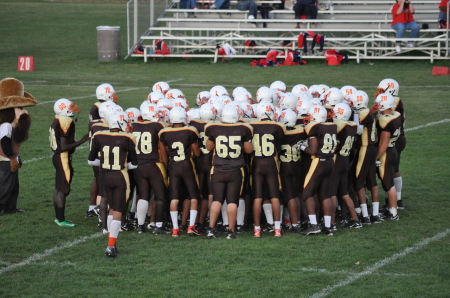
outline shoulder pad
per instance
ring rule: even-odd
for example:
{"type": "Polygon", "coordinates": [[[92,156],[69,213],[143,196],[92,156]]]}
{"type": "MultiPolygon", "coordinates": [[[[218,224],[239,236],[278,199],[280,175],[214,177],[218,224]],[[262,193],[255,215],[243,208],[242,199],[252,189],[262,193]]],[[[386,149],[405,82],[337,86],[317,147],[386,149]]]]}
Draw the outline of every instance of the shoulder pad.
{"type": "Polygon", "coordinates": [[[62,116],[58,117],[58,118],[60,126],[64,133],[67,133],[73,121],[72,118],[65,116],[62,116]]]}

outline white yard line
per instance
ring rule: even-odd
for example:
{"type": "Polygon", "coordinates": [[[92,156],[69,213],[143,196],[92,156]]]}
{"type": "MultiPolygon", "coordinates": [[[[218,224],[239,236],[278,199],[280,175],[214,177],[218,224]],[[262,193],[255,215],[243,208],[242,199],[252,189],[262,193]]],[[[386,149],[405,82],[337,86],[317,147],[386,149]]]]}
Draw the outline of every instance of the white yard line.
{"type": "Polygon", "coordinates": [[[369,267],[364,271],[351,276],[348,278],[332,286],[328,286],[320,291],[308,297],[315,298],[325,297],[331,293],[338,288],[346,286],[350,284],[367,275],[373,274],[377,270],[397,260],[406,256],[411,253],[419,250],[425,247],[432,242],[436,241],[445,237],[450,233],[450,229],[448,229],[439,233],[432,237],[423,240],[407,248],[402,251],[380,261],[369,267]]]}
{"type": "Polygon", "coordinates": [[[91,239],[99,237],[103,235],[102,233],[96,233],[89,236],[84,236],[79,238],[75,240],[46,250],[42,253],[37,253],[22,261],[8,266],[0,269],[0,275],[4,273],[15,269],[24,266],[32,264],[34,262],[49,256],[64,249],[69,248],[84,242],[91,239]]]}
{"type": "MultiPolygon", "coordinates": [[[[348,275],[356,275],[360,273],[348,271],[343,270],[337,271],[332,271],[324,269],[312,268],[299,268],[300,271],[307,272],[317,272],[325,274],[334,275],[343,275],[341,274],[348,275]]],[[[372,275],[377,275],[396,276],[403,276],[407,277],[414,276],[418,276],[421,274],[412,274],[394,273],[372,273],[372,275]]]]}
{"type": "Polygon", "coordinates": [[[448,122],[450,121],[450,119],[443,119],[443,120],[435,122],[433,122],[423,125],[411,128],[409,128],[405,129],[405,132],[419,129],[430,126],[439,124],[443,123],[448,122]]]}

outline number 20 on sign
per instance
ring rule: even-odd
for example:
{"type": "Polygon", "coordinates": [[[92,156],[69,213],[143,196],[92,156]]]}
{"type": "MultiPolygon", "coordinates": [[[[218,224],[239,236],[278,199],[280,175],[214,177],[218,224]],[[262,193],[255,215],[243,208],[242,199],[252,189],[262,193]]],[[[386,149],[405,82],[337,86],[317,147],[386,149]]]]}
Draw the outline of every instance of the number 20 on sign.
{"type": "Polygon", "coordinates": [[[17,70],[20,71],[34,71],[34,57],[32,56],[19,56],[18,59],[18,65],[17,70]]]}

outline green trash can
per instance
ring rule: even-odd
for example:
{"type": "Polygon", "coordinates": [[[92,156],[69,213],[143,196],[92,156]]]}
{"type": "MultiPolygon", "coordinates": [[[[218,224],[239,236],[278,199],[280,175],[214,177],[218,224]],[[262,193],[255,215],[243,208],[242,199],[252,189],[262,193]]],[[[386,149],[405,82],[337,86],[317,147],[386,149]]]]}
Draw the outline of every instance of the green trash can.
{"type": "Polygon", "coordinates": [[[97,26],[97,43],[98,61],[103,62],[109,62],[116,61],[120,60],[121,56],[120,28],[119,26],[97,26]]]}

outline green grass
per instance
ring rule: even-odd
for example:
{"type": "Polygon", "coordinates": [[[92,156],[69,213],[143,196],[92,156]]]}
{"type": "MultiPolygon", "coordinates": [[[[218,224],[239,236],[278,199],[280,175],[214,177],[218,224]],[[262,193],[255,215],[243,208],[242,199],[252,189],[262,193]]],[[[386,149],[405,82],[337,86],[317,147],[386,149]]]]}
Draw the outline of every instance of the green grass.
{"type": "MultiPolygon", "coordinates": [[[[407,129],[449,118],[450,104],[448,100],[449,79],[445,76],[431,76],[431,70],[434,65],[424,61],[377,61],[372,65],[365,61],[358,65],[354,62],[338,67],[327,67],[323,61],[309,61],[306,66],[265,68],[249,67],[250,60],[243,59],[214,64],[210,59],[183,60],[179,59],[152,60],[145,64],[142,59],[129,59],[111,63],[98,63],[96,49],[96,25],[121,25],[122,53],[126,52],[126,25],[125,3],[102,3],[31,1],[0,1],[0,78],[14,77],[24,82],[26,90],[35,96],[42,104],[29,109],[33,122],[30,139],[22,148],[22,157],[25,163],[20,172],[21,185],[19,207],[26,209],[26,213],[0,217],[0,297],[137,297],[306,297],[372,268],[375,264],[427,238],[449,229],[447,188],[450,171],[448,167],[449,122],[407,132],[407,146],[402,156],[403,196],[406,209],[400,212],[400,222],[368,226],[356,231],[339,230],[334,237],[289,235],[278,239],[268,235],[260,239],[253,239],[248,231],[233,242],[222,238],[210,241],[203,237],[194,238],[183,235],[179,238],[122,232],[119,237],[120,257],[114,260],[104,257],[106,236],[95,237],[36,260],[25,260],[53,248],[98,232],[95,220],[83,218],[87,208],[92,171],[86,162],[88,151],[85,147],[77,150],[73,157],[75,175],[66,209],[67,216],[79,226],[74,229],[65,229],[55,226],[52,202],[54,175],[48,139],[48,130],[53,117],[53,102],[63,96],[75,101],[82,109],[77,123],[78,139],[87,129],[88,112],[94,101],[95,88],[101,83],[109,82],[117,89],[122,107],[140,106],[155,81],[169,81],[171,87],[182,89],[192,104],[197,93],[218,84],[223,85],[230,91],[237,86],[245,86],[253,93],[261,86],[279,79],[291,87],[299,83],[309,85],[321,83],[339,87],[349,84],[372,94],[381,78],[392,77],[400,82],[400,94],[406,109],[407,129]],[[17,56],[30,55],[35,56],[36,72],[17,72],[17,56]]],[[[448,235],[389,263],[381,268],[331,292],[330,297],[448,297],[450,292],[449,253],[450,238],[448,235]]],[[[441,62],[435,66],[450,66],[441,62]]]]}

